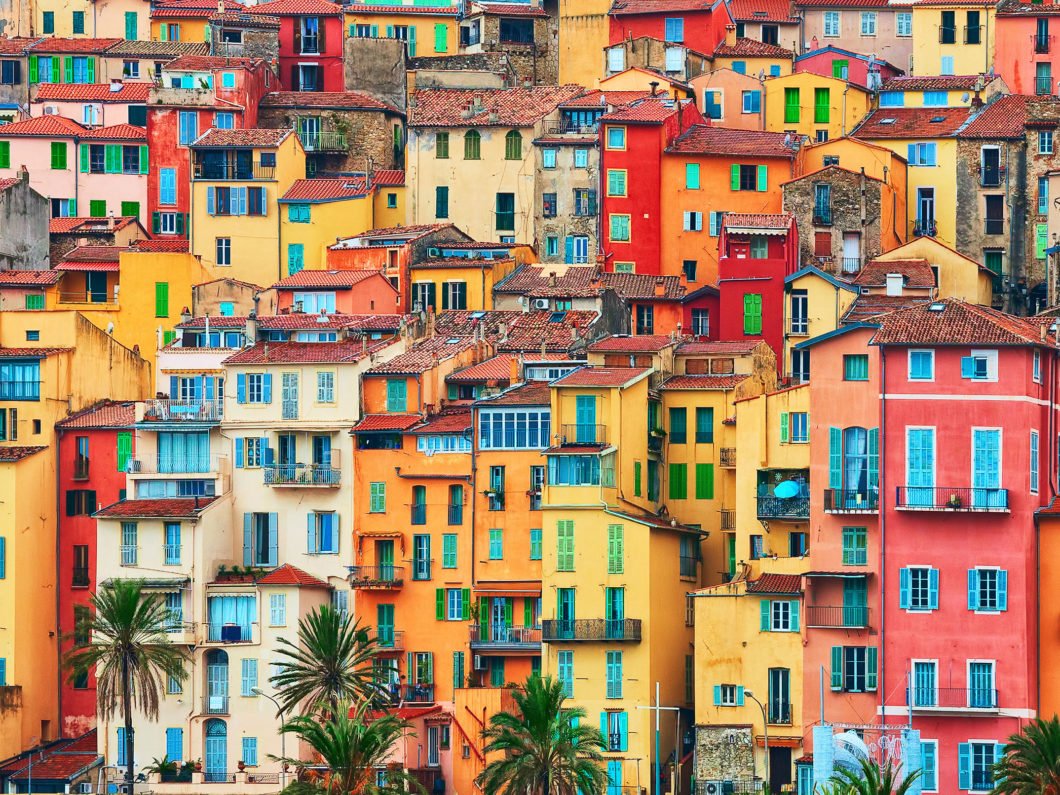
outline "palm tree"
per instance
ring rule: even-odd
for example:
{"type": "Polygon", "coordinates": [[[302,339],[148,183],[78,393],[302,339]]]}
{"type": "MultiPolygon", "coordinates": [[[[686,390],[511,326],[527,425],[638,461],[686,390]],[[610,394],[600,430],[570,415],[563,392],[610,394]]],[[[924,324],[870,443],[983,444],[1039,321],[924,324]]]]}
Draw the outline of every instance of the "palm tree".
{"type": "Polygon", "coordinates": [[[409,730],[410,723],[389,714],[374,715],[368,701],[363,701],[352,710],[344,702],[339,708],[329,707],[327,716],[322,719],[312,715],[297,716],[283,725],[279,731],[294,733],[314,751],[314,760],[284,759],[278,760],[304,769],[303,779],[286,788],[287,795],[314,795],[395,795],[407,793],[406,783],[419,792],[423,790],[414,777],[400,769],[387,771],[381,782],[377,777],[377,770],[386,766],[392,750],[409,730]]]}
{"type": "Polygon", "coordinates": [[[581,725],[587,714],[583,708],[562,709],[565,696],[563,683],[553,678],[531,675],[523,685],[510,691],[518,709],[518,713],[500,712],[492,716],[482,735],[487,742],[483,752],[502,755],[488,763],[477,780],[484,792],[508,795],[598,795],[603,792],[607,778],[602,768],[604,739],[598,728],[588,725],[581,725]]]}
{"type": "Polygon", "coordinates": [[[334,714],[340,702],[347,700],[357,703],[368,700],[382,692],[378,676],[372,669],[372,661],[378,651],[377,642],[359,622],[355,623],[348,614],[340,614],[328,605],[313,610],[299,621],[297,645],[281,637],[278,642],[278,652],[283,658],[280,672],[271,678],[271,683],[279,691],[280,713],[288,713],[302,703],[307,713],[321,703],[334,714]]]}
{"type": "Polygon", "coordinates": [[[923,771],[917,770],[902,779],[900,773],[900,765],[895,767],[889,760],[882,768],[873,761],[859,760],[860,772],[841,767],[836,769],[824,790],[825,795],[906,795],[916,780],[921,777],[923,771]]]}
{"type": "Polygon", "coordinates": [[[161,699],[170,678],[182,681],[187,677],[184,667],[187,652],[169,642],[166,630],[171,621],[170,613],[158,595],[145,593],[141,580],[116,580],[92,596],[89,609],[83,614],[70,638],[75,639],[75,646],[65,655],[64,666],[68,671],[68,680],[71,684],[95,670],[98,714],[108,721],[112,719],[120,703],[125,726],[126,781],[132,781],[134,752],[133,709],[138,709],[150,720],[157,720],[161,699]]]}
{"type": "Polygon", "coordinates": [[[1060,719],[1055,715],[1050,719],[1037,718],[1026,725],[1022,732],[1011,735],[1005,749],[1005,754],[995,766],[995,781],[994,792],[1005,795],[1060,795],[1060,719]]]}

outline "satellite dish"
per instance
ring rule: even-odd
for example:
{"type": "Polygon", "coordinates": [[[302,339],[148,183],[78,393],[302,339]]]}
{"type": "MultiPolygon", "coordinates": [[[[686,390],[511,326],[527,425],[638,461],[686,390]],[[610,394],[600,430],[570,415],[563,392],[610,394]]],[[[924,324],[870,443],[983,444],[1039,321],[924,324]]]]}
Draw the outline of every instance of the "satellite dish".
{"type": "Polygon", "coordinates": [[[961,99],[962,102],[968,102],[970,98],[970,94],[968,92],[964,92],[961,99]]]}
{"type": "Polygon", "coordinates": [[[789,498],[796,497],[799,493],[800,489],[799,484],[791,480],[787,480],[781,482],[774,487],[773,492],[774,496],[778,498],[789,498]]]}
{"type": "Polygon", "coordinates": [[[784,138],[783,141],[784,146],[786,147],[790,146],[791,138],[790,133],[786,133],[784,138]]]}

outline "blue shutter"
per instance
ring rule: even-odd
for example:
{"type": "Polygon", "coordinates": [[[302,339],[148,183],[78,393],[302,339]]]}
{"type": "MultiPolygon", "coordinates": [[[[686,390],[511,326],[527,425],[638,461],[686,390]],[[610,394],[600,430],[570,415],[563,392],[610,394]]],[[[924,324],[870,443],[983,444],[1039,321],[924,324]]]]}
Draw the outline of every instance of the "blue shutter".
{"type": "Polygon", "coordinates": [[[959,743],[958,748],[958,789],[967,790],[971,790],[971,764],[970,743],[959,743]]]}
{"type": "Polygon", "coordinates": [[[207,213],[210,215],[215,215],[215,187],[207,187],[207,213]]]}
{"type": "Polygon", "coordinates": [[[620,743],[619,751],[624,752],[628,750],[628,713],[623,711],[624,712],[619,713],[619,721],[620,743]]]}
{"type": "Polygon", "coordinates": [[[307,515],[307,553],[312,554],[319,552],[319,545],[316,539],[314,516],[314,512],[309,512],[307,515]]]}
{"type": "Polygon", "coordinates": [[[797,632],[800,630],[799,610],[800,604],[798,600],[792,600],[790,603],[790,626],[792,631],[797,632]]]}
{"type": "Polygon", "coordinates": [[[939,571],[936,569],[929,569],[929,608],[933,610],[937,610],[939,605],[939,571]]]}
{"type": "Polygon", "coordinates": [[[839,428],[833,427],[829,429],[829,488],[834,489],[840,489],[842,484],[842,434],[839,428]]]}
{"type": "Polygon", "coordinates": [[[997,576],[997,606],[999,611],[1007,611],[1007,570],[999,570],[997,576]]]}
{"type": "Polygon", "coordinates": [[[241,469],[244,465],[244,439],[241,437],[237,437],[235,441],[235,466],[241,469]]]}
{"type": "Polygon", "coordinates": [[[6,575],[6,540],[4,537],[0,537],[0,579],[4,579],[6,575]]]}
{"type": "Polygon", "coordinates": [[[868,487],[870,491],[878,490],[879,478],[879,428],[872,428],[868,430],[868,450],[869,454],[868,463],[868,487]]]}
{"type": "Polygon", "coordinates": [[[278,554],[278,513],[269,513],[269,557],[268,555],[269,566],[273,567],[277,566],[278,554]]]}
{"type": "Polygon", "coordinates": [[[246,374],[240,372],[237,376],[237,403],[243,404],[246,403],[246,374]]]}
{"type": "Polygon", "coordinates": [[[244,528],[243,551],[243,564],[246,566],[252,565],[253,561],[252,548],[253,539],[252,536],[252,530],[253,514],[249,513],[244,513],[244,528]]]}
{"type": "Polygon", "coordinates": [[[177,376],[170,376],[169,382],[170,386],[169,387],[170,399],[174,400],[178,399],[179,391],[179,382],[177,376]]]}
{"type": "Polygon", "coordinates": [[[910,571],[907,567],[899,570],[899,605],[901,609],[908,609],[910,605],[910,571]]]}
{"type": "Polygon", "coordinates": [[[117,743],[118,747],[117,760],[117,765],[122,766],[126,765],[126,745],[125,736],[126,732],[124,727],[117,727],[117,743]]]}
{"type": "Polygon", "coordinates": [[[760,627],[761,631],[769,631],[771,625],[770,614],[771,605],[769,600],[765,599],[760,601],[760,627]]]}
{"type": "Polygon", "coordinates": [[[978,573],[976,569],[968,569],[968,596],[967,601],[969,610],[978,610],[978,573]]]}
{"type": "Polygon", "coordinates": [[[0,658],[0,686],[6,686],[6,658],[0,658]]]}
{"type": "Polygon", "coordinates": [[[262,377],[262,383],[263,403],[271,403],[272,385],[272,377],[271,373],[265,373],[262,377]]]}
{"type": "Polygon", "coordinates": [[[600,729],[604,739],[604,745],[605,749],[609,747],[608,738],[608,714],[605,710],[600,713],[600,729]]]}
{"type": "Polygon", "coordinates": [[[974,359],[971,357],[961,357],[961,378],[966,379],[972,379],[974,376],[975,365],[974,367],[974,359]]]}
{"type": "Polygon", "coordinates": [[[206,376],[202,378],[203,386],[203,392],[202,397],[206,400],[214,400],[214,376],[206,376]]]}
{"type": "Polygon", "coordinates": [[[183,730],[180,728],[166,728],[166,755],[171,762],[183,762],[183,730]]]}
{"type": "Polygon", "coordinates": [[[721,702],[721,685],[713,685],[713,704],[716,706],[720,706],[721,702]]]}
{"type": "Polygon", "coordinates": [[[566,236],[565,241],[564,262],[568,264],[573,263],[574,251],[574,241],[573,236],[566,236]]]}
{"type": "Polygon", "coordinates": [[[736,705],[740,707],[744,706],[744,688],[741,684],[740,686],[736,686],[736,705]]]}

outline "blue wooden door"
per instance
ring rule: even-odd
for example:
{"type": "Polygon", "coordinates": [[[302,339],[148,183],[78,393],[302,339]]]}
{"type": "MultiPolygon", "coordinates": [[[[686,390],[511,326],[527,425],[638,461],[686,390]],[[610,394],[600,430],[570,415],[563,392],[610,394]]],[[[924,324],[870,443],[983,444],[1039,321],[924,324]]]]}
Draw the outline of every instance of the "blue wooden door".
{"type": "Polygon", "coordinates": [[[934,500],[934,429],[912,428],[907,430],[907,501],[910,506],[930,507],[934,500]]]}
{"type": "Polygon", "coordinates": [[[582,443],[592,443],[597,441],[596,436],[596,397],[591,395],[577,395],[576,400],[576,441],[582,443]]]}
{"type": "Polygon", "coordinates": [[[204,777],[207,782],[217,782],[224,781],[227,775],[227,728],[224,720],[212,719],[206,722],[205,731],[204,754],[205,758],[204,777]]]}
{"type": "Polygon", "coordinates": [[[975,429],[973,433],[973,503],[978,506],[1003,507],[1003,500],[1000,495],[1000,431],[996,429],[975,429]]]}

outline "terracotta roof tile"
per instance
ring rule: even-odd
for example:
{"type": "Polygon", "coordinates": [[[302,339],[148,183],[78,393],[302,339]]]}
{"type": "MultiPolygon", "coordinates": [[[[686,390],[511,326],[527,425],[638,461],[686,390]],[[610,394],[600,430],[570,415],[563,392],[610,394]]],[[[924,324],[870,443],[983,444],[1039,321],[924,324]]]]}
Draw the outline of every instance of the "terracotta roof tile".
{"type": "Polygon", "coordinates": [[[489,15],[517,17],[538,17],[549,18],[548,14],[543,8],[526,3],[490,2],[480,2],[472,0],[471,7],[468,12],[467,16],[471,16],[479,12],[489,15]]]}
{"type": "Polygon", "coordinates": [[[411,428],[422,421],[422,416],[414,414],[368,414],[350,430],[354,433],[388,431],[403,431],[411,428]]]}
{"type": "Polygon", "coordinates": [[[873,345],[900,345],[913,344],[938,345],[1042,345],[1039,324],[986,307],[950,299],[945,299],[889,313],[880,319],[881,328],[873,337],[873,345]]]}
{"type": "Polygon", "coordinates": [[[970,91],[982,77],[978,75],[937,75],[931,76],[909,75],[902,75],[889,78],[882,83],[880,91],[970,91]]]}
{"type": "Polygon", "coordinates": [[[786,229],[790,227],[794,219],[794,215],[790,213],[770,214],[736,213],[726,212],[723,217],[723,224],[725,228],[777,229],[786,229]]]}
{"type": "Polygon", "coordinates": [[[224,360],[224,365],[266,365],[292,363],[355,363],[365,358],[370,354],[392,343],[392,339],[370,343],[365,353],[362,341],[358,339],[347,339],[334,342],[259,342],[236,353],[224,360]]]}
{"type": "Polygon", "coordinates": [[[54,347],[50,348],[42,347],[35,348],[29,347],[0,347],[0,358],[46,358],[53,355],[72,352],[73,348],[62,348],[54,347]]]}
{"type": "Polygon", "coordinates": [[[596,335],[594,327],[600,316],[594,311],[570,311],[554,313],[547,311],[534,311],[525,313],[516,313],[517,317],[509,324],[505,339],[495,338],[494,342],[499,352],[510,351],[540,352],[543,344],[547,351],[567,351],[592,338],[596,335]]]}
{"type": "Polygon", "coordinates": [[[376,13],[383,14],[421,14],[431,16],[437,15],[452,16],[458,16],[461,10],[459,6],[435,6],[437,7],[427,6],[379,5],[351,3],[345,6],[346,13],[353,14],[372,14],[376,13]]]}
{"type": "Polygon", "coordinates": [[[794,52],[775,45],[769,44],[753,39],[740,37],[736,39],[734,43],[730,45],[723,41],[714,49],[713,57],[753,57],[776,58],[794,58],[794,52]]]}
{"type": "Polygon", "coordinates": [[[494,292],[524,295],[528,297],[591,297],[599,293],[603,286],[593,286],[593,281],[599,277],[599,269],[594,265],[536,264],[525,264],[502,281],[494,288],[494,292]]]}
{"type": "Polygon", "coordinates": [[[889,0],[799,0],[799,6],[817,7],[858,8],[867,7],[886,7],[890,5],[889,0]]]}
{"type": "Polygon", "coordinates": [[[553,382],[557,386],[606,387],[613,387],[622,386],[650,372],[651,368],[592,367],[591,367],[583,367],[553,382]]]}
{"type": "Polygon", "coordinates": [[[113,92],[111,83],[83,84],[41,84],[34,101],[39,102],[51,100],[56,101],[88,101],[110,103],[146,102],[151,89],[151,83],[128,82],[117,85],[118,90],[113,92]]]}
{"type": "Polygon", "coordinates": [[[346,110],[377,110],[399,113],[404,113],[388,104],[362,93],[351,91],[335,92],[287,91],[279,91],[265,94],[259,104],[264,107],[341,109],[346,110]]]}
{"type": "Polygon", "coordinates": [[[65,234],[69,233],[88,234],[97,234],[111,232],[122,229],[129,225],[138,222],[135,216],[113,218],[83,217],[51,217],[49,224],[49,230],[51,234],[65,234]]]}
{"type": "Polygon", "coordinates": [[[17,178],[6,178],[0,179],[0,192],[1,192],[17,185],[20,181],[20,179],[16,177],[17,178]]]}
{"type": "Polygon", "coordinates": [[[688,355],[704,355],[727,354],[734,355],[738,354],[745,355],[752,353],[757,346],[762,344],[762,340],[736,340],[734,341],[718,341],[686,342],[677,349],[677,354],[688,355]]]}
{"type": "Polygon", "coordinates": [[[898,296],[890,296],[882,294],[860,294],[848,308],[841,318],[841,322],[845,325],[860,322],[877,322],[881,316],[885,315],[898,310],[929,303],[931,299],[927,297],[906,295],[898,296]]]}
{"type": "Polygon", "coordinates": [[[1036,110],[1049,103],[1060,110],[1060,101],[1054,98],[1035,98],[1019,95],[998,95],[958,133],[958,138],[1004,138],[1019,139],[1025,135],[1029,109],[1034,105],[1036,110]]]}
{"type": "Polygon", "coordinates": [[[1054,2],[1046,3],[1026,3],[1009,1],[999,3],[996,13],[997,17],[1014,16],[1047,16],[1060,14],[1060,5],[1054,2]]]}
{"type": "Polygon", "coordinates": [[[197,139],[191,146],[196,147],[276,147],[294,132],[290,129],[260,129],[256,128],[236,129],[220,129],[212,128],[197,139]]]}
{"type": "Polygon", "coordinates": [[[562,108],[572,108],[595,107],[611,105],[616,106],[624,105],[634,101],[651,98],[650,92],[633,90],[605,90],[595,89],[578,97],[573,98],[561,104],[562,108]]]}
{"type": "Polygon", "coordinates": [[[766,22],[796,24],[800,20],[792,15],[790,3],[786,0],[730,0],[727,7],[734,22],[766,22]]]}
{"type": "Polygon", "coordinates": [[[330,588],[328,583],[286,562],[256,581],[256,585],[292,585],[302,587],[330,588]]]}
{"type": "Polygon", "coordinates": [[[413,345],[405,353],[369,369],[366,374],[374,375],[395,374],[415,374],[427,372],[440,362],[450,358],[474,346],[476,341],[470,337],[448,337],[440,335],[413,345]]]}
{"type": "Polygon", "coordinates": [[[270,29],[280,27],[280,18],[262,15],[251,15],[241,12],[226,12],[222,14],[215,12],[209,17],[210,24],[222,24],[229,26],[244,28],[270,29]]]}
{"type": "Polygon", "coordinates": [[[686,293],[686,288],[681,282],[681,278],[677,276],[658,276],[650,274],[610,273],[602,273],[600,277],[603,286],[615,290],[619,295],[627,300],[644,301],[680,301],[686,293]],[[662,289],[661,295],[656,291],[661,282],[662,289]]]}
{"type": "Polygon", "coordinates": [[[747,379],[748,375],[727,375],[723,376],[711,375],[682,375],[670,377],[661,385],[660,389],[681,390],[731,390],[747,379]]]}
{"type": "Polygon", "coordinates": [[[402,314],[380,314],[376,315],[353,315],[346,328],[366,331],[395,331],[401,327],[402,323],[410,317],[402,314]]]}
{"type": "Polygon", "coordinates": [[[275,330],[328,329],[377,330],[395,330],[400,327],[402,315],[366,315],[334,314],[326,315],[326,322],[321,322],[321,315],[315,314],[294,312],[286,314],[258,317],[259,328],[275,330]]]}
{"type": "Polygon", "coordinates": [[[264,67],[265,61],[254,58],[237,57],[227,58],[220,56],[196,55],[183,55],[170,62],[163,67],[163,71],[182,71],[203,72],[222,69],[234,70],[239,69],[250,69],[260,65],[264,67]]]}
{"type": "Polygon", "coordinates": [[[329,15],[340,15],[344,12],[342,6],[323,0],[271,0],[273,1],[247,7],[247,13],[276,16],[329,15]]]}
{"type": "Polygon", "coordinates": [[[187,253],[189,250],[189,241],[186,239],[178,239],[158,238],[156,239],[144,239],[132,242],[129,247],[130,251],[168,253],[187,253]]]}
{"type": "Polygon", "coordinates": [[[747,581],[747,593],[786,594],[802,594],[801,575],[795,574],[762,574],[758,579],[747,581]]]}
{"type": "Polygon", "coordinates": [[[751,130],[742,130],[702,125],[693,125],[675,140],[665,151],[676,153],[703,154],[724,156],[749,155],[764,157],[775,157],[794,159],[796,152],[794,148],[784,144],[786,133],[751,130]]]}
{"type": "MultiPolygon", "coordinates": [[[[209,316],[209,324],[211,329],[243,329],[249,316],[209,316]]],[[[207,319],[205,315],[193,318],[187,322],[178,323],[177,327],[183,329],[205,329],[207,319]]],[[[265,318],[259,318],[259,323],[264,319],[265,318]]]]}
{"type": "Polygon", "coordinates": [[[851,135],[855,138],[882,139],[921,138],[934,138],[951,137],[968,121],[971,115],[969,108],[961,107],[916,107],[912,108],[888,108],[878,109],[869,114],[851,135]]]}
{"type": "Polygon", "coordinates": [[[467,409],[459,409],[445,412],[428,417],[423,424],[415,426],[412,430],[413,434],[421,435],[444,434],[459,434],[471,428],[471,412],[467,409]]]}
{"type": "Polygon", "coordinates": [[[128,428],[133,426],[135,421],[135,403],[108,403],[85,410],[57,423],[57,427],[68,429],[93,429],[116,428],[128,428]]]}
{"type": "Polygon", "coordinates": [[[612,15],[635,14],[653,14],[685,11],[710,11],[713,4],[712,0],[615,0],[608,14],[612,15]]]}
{"type": "Polygon", "coordinates": [[[554,110],[559,104],[583,93],[584,89],[575,85],[562,86],[476,90],[436,89],[419,90],[413,93],[408,124],[414,127],[482,127],[486,126],[529,127],[554,110]],[[464,117],[464,108],[470,108],[477,98],[481,104],[481,111],[464,117]]]}
{"type": "Polygon", "coordinates": [[[666,335],[611,335],[592,343],[587,349],[591,352],[658,352],[673,344],[674,340],[666,335]]]}
{"type": "Polygon", "coordinates": [[[927,260],[922,259],[908,260],[874,260],[866,263],[859,272],[851,281],[856,285],[870,287],[885,287],[887,283],[887,276],[891,273],[901,273],[904,277],[904,286],[913,289],[929,289],[935,286],[934,274],[927,260]]]}
{"type": "Polygon", "coordinates": [[[192,55],[207,55],[209,51],[209,43],[203,42],[159,41],[137,40],[123,40],[107,50],[107,57],[152,58],[156,59],[175,58],[185,54],[192,55]]]}
{"type": "Polygon", "coordinates": [[[20,136],[49,137],[70,137],[83,135],[89,129],[74,121],[58,115],[48,115],[28,119],[4,125],[0,129],[0,138],[20,136]]]}
{"type": "Polygon", "coordinates": [[[431,232],[451,226],[451,224],[415,224],[409,225],[374,229],[346,238],[328,248],[342,248],[349,247],[349,241],[359,241],[383,238],[400,238],[407,241],[416,239],[431,232]]]}
{"type": "Polygon", "coordinates": [[[400,187],[405,185],[405,171],[397,169],[385,169],[373,171],[371,181],[373,185],[383,187],[400,187]]]}
{"type": "Polygon", "coordinates": [[[103,508],[92,515],[99,518],[195,518],[217,498],[210,497],[199,497],[197,498],[173,498],[124,500],[103,508]]]}
{"type": "Polygon", "coordinates": [[[478,364],[472,365],[449,375],[446,379],[447,383],[492,382],[509,382],[511,375],[511,363],[516,356],[513,354],[501,354],[490,358],[478,364]]]}
{"type": "Polygon", "coordinates": [[[320,202],[342,200],[367,196],[368,190],[363,177],[353,177],[348,179],[329,179],[317,178],[296,180],[280,199],[281,202],[320,202]]]}
{"type": "Polygon", "coordinates": [[[22,460],[46,449],[46,446],[0,446],[0,462],[16,462],[22,460]]]}
{"type": "Polygon", "coordinates": [[[513,405],[534,406],[549,406],[551,402],[551,389],[548,383],[542,382],[523,382],[508,389],[494,396],[477,401],[475,405],[484,408],[513,405]]]}
{"type": "Polygon", "coordinates": [[[0,287],[46,287],[56,284],[61,275],[58,271],[50,270],[43,270],[26,271],[18,270],[0,271],[0,287]]]}
{"type": "Polygon", "coordinates": [[[147,142],[146,128],[124,123],[87,130],[79,134],[82,139],[89,138],[93,139],[147,142]]]}
{"type": "MultiPolygon", "coordinates": [[[[154,5],[151,17],[176,15],[183,16],[185,12],[191,12],[195,11],[209,13],[216,13],[218,9],[218,2],[211,3],[204,0],[165,0],[154,5]]],[[[224,0],[224,8],[228,11],[246,11],[245,6],[235,0],[224,0]]]]}
{"type": "Polygon", "coordinates": [[[126,249],[117,246],[95,245],[85,245],[74,248],[64,256],[64,262],[91,263],[95,262],[106,263],[118,263],[120,252],[126,249]]]}
{"type": "Polygon", "coordinates": [[[41,37],[13,37],[9,38],[0,38],[0,55],[16,55],[21,54],[31,45],[41,40],[41,37]]]}
{"type": "Polygon", "coordinates": [[[287,277],[272,285],[273,289],[289,290],[310,288],[321,289],[349,289],[363,281],[379,275],[379,271],[371,270],[302,270],[295,274],[287,277]]]}
{"type": "MultiPolygon", "coordinates": [[[[640,100],[636,100],[601,116],[599,120],[629,123],[661,123],[677,112],[678,100],[660,97],[650,98],[640,100]]],[[[689,102],[686,100],[679,100],[683,102],[689,102]]]]}
{"type": "Polygon", "coordinates": [[[27,47],[26,51],[30,53],[102,53],[110,47],[124,40],[116,38],[68,38],[46,37],[27,47]]]}

